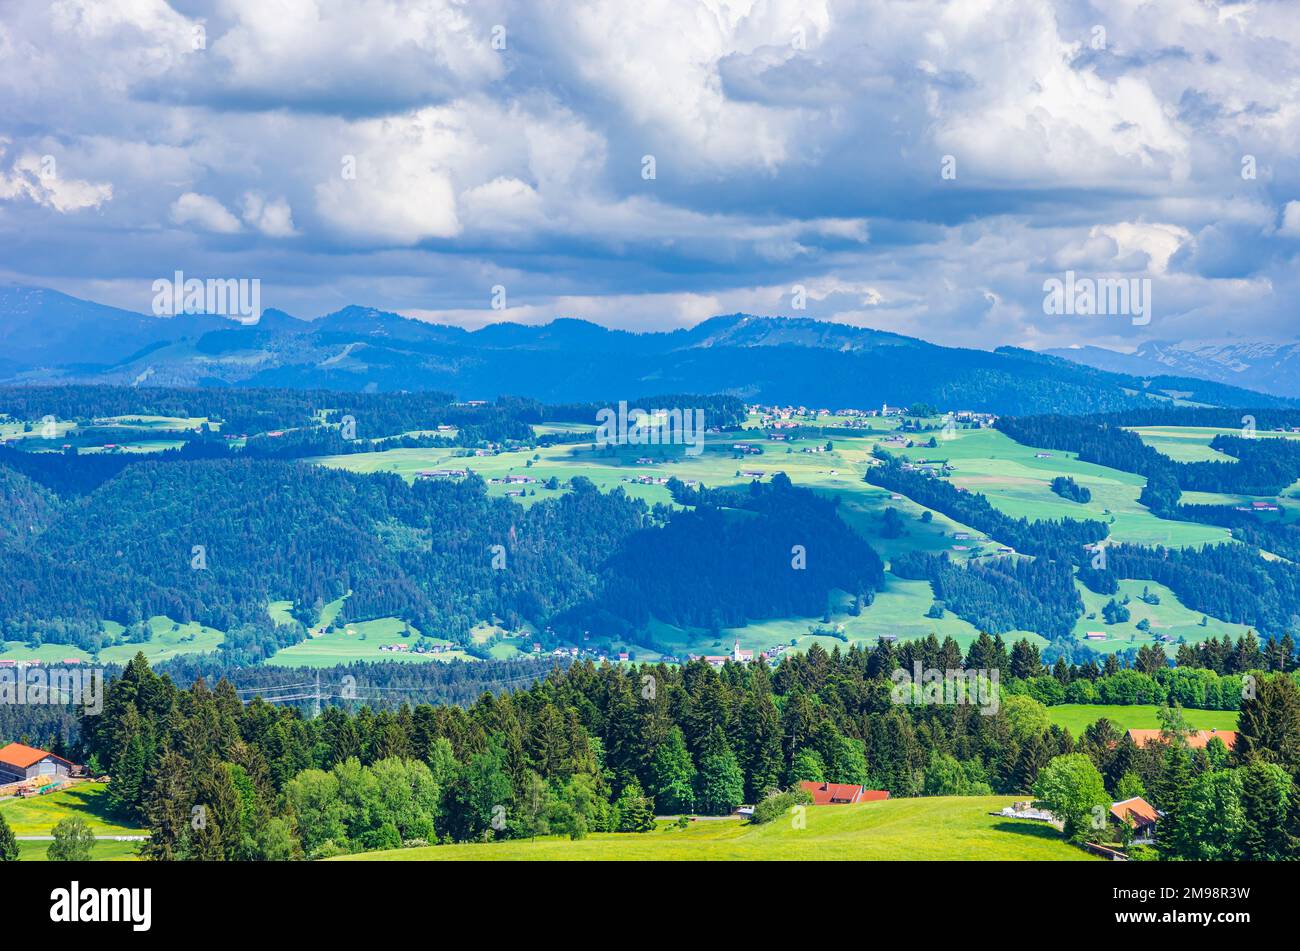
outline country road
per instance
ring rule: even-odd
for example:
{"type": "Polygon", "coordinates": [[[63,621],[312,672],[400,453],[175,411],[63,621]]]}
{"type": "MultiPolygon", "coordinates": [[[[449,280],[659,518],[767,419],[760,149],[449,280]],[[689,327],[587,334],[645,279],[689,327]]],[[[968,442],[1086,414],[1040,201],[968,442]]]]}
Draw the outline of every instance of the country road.
{"type": "MultiPolygon", "coordinates": [[[[149,838],[148,835],[97,835],[93,837],[97,841],[145,841],[149,838]]],[[[18,835],[13,838],[18,841],[54,841],[54,835],[18,835]]]]}

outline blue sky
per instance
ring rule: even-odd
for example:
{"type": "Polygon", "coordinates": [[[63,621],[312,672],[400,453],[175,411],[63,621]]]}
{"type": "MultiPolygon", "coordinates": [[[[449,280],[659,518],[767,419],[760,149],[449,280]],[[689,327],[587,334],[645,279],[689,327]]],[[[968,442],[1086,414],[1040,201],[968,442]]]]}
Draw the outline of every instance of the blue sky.
{"type": "Polygon", "coordinates": [[[626,329],[667,329],[730,312],[820,317],[967,346],[1133,346],[1142,339],[1294,339],[1300,286],[1300,20],[1289,3],[1113,2],[755,0],[738,2],[290,0],[0,0],[0,276],[147,312],[153,280],[173,275],[261,279],[263,304],[309,318],[354,302],[471,327],[502,318],[533,323],[571,315],[626,329]],[[1045,315],[1043,282],[1066,272],[1152,280],[1152,322],[1045,315]],[[505,309],[492,310],[493,287],[505,287],[505,309]]]}

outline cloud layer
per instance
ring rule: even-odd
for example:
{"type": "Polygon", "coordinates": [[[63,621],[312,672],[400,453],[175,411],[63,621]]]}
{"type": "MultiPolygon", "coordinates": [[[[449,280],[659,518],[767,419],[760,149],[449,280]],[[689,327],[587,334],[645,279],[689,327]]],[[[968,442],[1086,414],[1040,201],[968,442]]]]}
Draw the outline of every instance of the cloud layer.
{"type": "Polygon", "coordinates": [[[197,276],[261,278],[264,303],[309,317],[354,302],[462,324],[577,316],[628,329],[671,327],[736,310],[837,319],[966,346],[1133,346],[1141,339],[1294,338],[1300,250],[1300,22],[1286,2],[930,0],[673,0],[639,5],[617,0],[350,0],[119,0],[0,1],[0,276],[145,310],[154,278],[180,270],[197,276]],[[1065,273],[1152,279],[1152,323],[1045,315],[1042,282],[1065,273]],[[506,309],[490,307],[496,285],[506,287],[506,309]]]}

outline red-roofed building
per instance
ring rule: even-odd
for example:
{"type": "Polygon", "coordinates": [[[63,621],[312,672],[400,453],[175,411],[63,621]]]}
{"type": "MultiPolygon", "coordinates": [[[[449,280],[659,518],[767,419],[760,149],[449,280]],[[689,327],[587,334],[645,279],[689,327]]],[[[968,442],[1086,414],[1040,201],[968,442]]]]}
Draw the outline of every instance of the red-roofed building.
{"type": "Polygon", "coordinates": [[[1126,821],[1138,831],[1154,830],[1159,820],[1159,815],[1156,809],[1141,796],[1114,803],[1109,811],[1118,821],[1126,821]]]}
{"type": "Polygon", "coordinates": [[[809,781],[801,781],[800,787],[813,795],[813,805],[848,804],[889,799],[889,792],[884,790],[867,790],[859,785],[809,781]]]}
{"type": "MultiPolygon", "coordinates": [[[[1235,747],[1237,740],[1237,731],[1211,729],[1193,732],[1186,737],[1189,748],[1198,749],[1204,749],[1211,740],[1216,738],[1220,739],[1229,750],[1235,747]]],[[[1159,743],[1165,741],[1161,729],[1129,729],[1127,734],[1139,748],[1144,747],[1152,743],[1159,743]]]]}
{"type": "Polygon", "coordinates": [[[1157,810],[1142,797],[1134,797],[1114,803],[1110,809],[1110,815],[1115,821],[1128,824],[1134,830],[1134,842],[1139,843],[1146,843],[1154,840],[1160,816],[1157,810]]]}
{"type": "Polygon", "coordinates": [[[11,743],[0,749],[0,784],[12,783],[39,776],[68,776],[74,765],[65,759],[48,752],[17,743],[11,743]]]}

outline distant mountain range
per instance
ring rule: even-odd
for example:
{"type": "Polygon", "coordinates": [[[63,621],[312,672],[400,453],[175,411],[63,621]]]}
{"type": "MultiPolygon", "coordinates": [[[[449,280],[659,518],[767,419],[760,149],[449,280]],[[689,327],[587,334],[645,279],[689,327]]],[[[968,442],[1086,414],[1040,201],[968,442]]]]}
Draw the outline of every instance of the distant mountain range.
{"type": "Polygon", "coordinates": [[[317,387],[348,391],[446,390],[468,400],[519,394],[548,402],[605,401],[668,393],[729,393],[749,400],[835,407],[926,402],[942,407],[1008,413],[1113,411],[1155,399],[1256,406],[1288,404],[1292,401],[1165,370],[1152,374],[1083,365],[1078,351],[1069,351],[1069,359],[1013,348],[988,351],[944,347],[893,333],[807,319],[731,315],[711,318],[692,328],[663,333],[630,333],[575,319],[558,319],[540,327],[496,323],[474,332],[353,305],[312,321],[269,309],[255,326],[207,315],[147,316],[82,300],[43,288],[0,286],[0,383],[90,382],[135,385],[317,387]]]}
{"type": "Polygon", "coordinates": [[[1272,343],[1254,341],[1202,342],[1191,341],[1178,343],[1154,341],[1143,343],[1131,354],[1095,347],[1048,350],[1049,354],[1105,371],[1133,375],[1172,374],[1191,377],[1293,398],[1300,397],[1300,342],[1272,343]]]}

